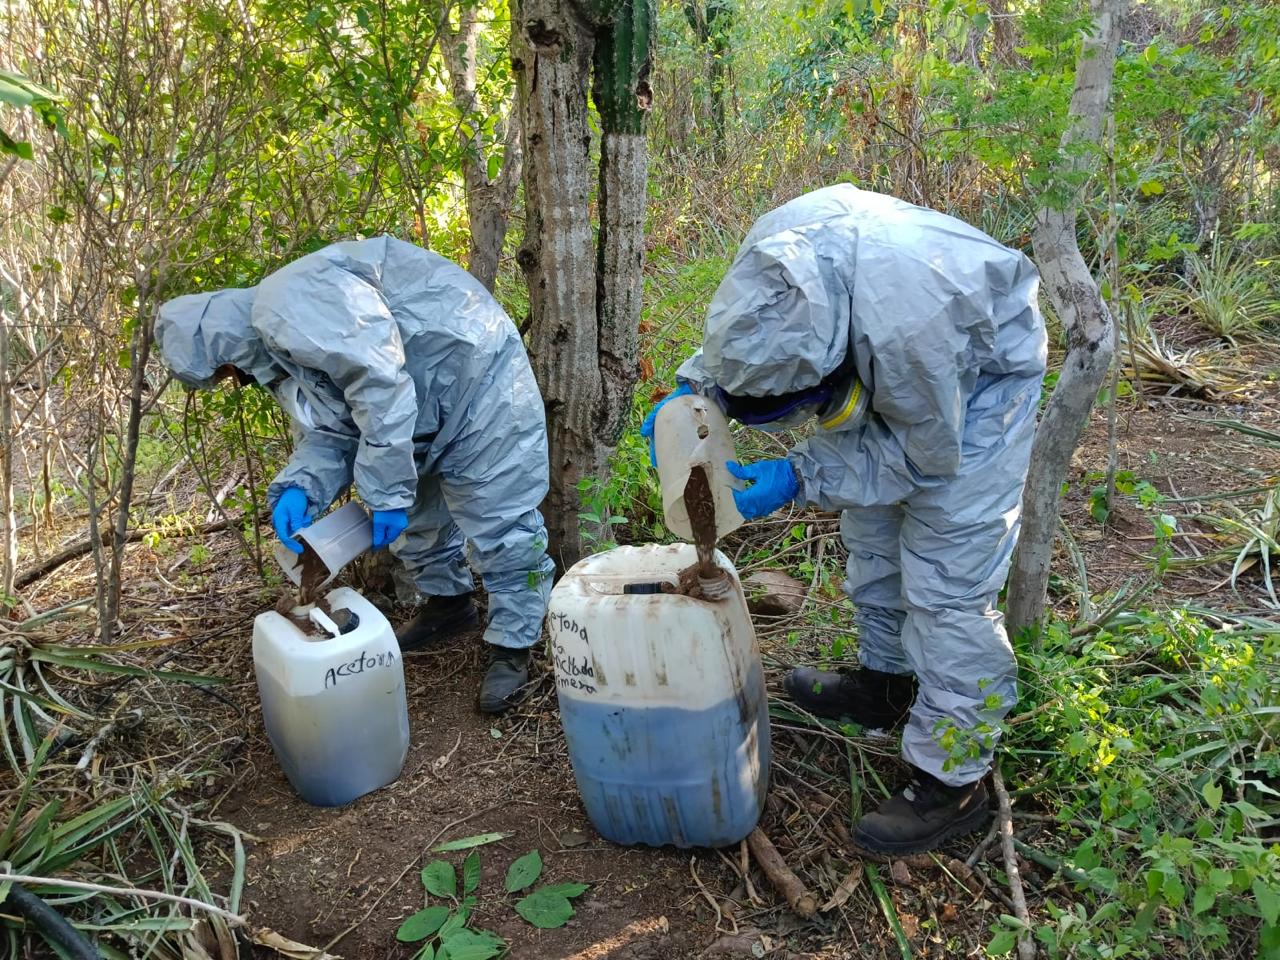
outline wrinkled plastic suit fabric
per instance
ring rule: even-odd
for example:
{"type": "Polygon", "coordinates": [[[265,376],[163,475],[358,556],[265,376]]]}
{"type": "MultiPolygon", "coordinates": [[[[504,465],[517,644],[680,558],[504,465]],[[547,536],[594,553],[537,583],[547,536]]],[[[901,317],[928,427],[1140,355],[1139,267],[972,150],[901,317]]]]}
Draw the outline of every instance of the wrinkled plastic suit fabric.
{"type": "Polygon", "coordinates": [[[735,395],[770,396],[810,387],[835,370],[851,349],[857,374],[872,395],[868,415],[802,440],[788,455],[800,478],[802,501],[842,513],[841,533],[849,552],[847,591],[855,605],[862,664],[894,673],[916,672],[921,688],[902,742],[905,759],[950,784],[970,783],[989,769],[996,725],[1016,700],[1016,663],[996,603],[1012,555],[1046,359],[1046,335],[1037,302],[1039,277],[1030,260],[959,220],[885,196],[840,184],[805,195],[763,216],[752,228],[709,306],[703,348],[681,367],[678,377],[707,393],[714,384],[735,395]],[[958,746],[977,745],[976,755],[944,748],[948,728],[959,731],[958,746]]]}
{"type": "Polygon", "coordinates": [[[214,385],[214,372],[219,366],[230,364],[251,375],[261,383],[268,383],[278,374],[272,358],[250,322],[251,309],[256,293],[256,288],[231,288],[213,292],[180,296],[163,304],[156,320],[155,337],[163,357],[179,381],[190,388],[207,389],[214,385]]]}
{"type": "Polygon", "coordinates": [[[546,553],[547,535],[538,507],[548,488],[547,442],[543,404],[518,332],[499,304],[478,281],[447,259],[391,237],[335,244],[298,259],[268,277],[252,292],[251,311],[222,314],[219,299],[226,291],[180,298],[161,310],[156,333],[166,360],[184,382],[203,381],[203,371],[234,360],[220,355],[205,331],[239,325],[241,341],[258,339],[276,374],[265,379],[294,422],[295,454],[269,487],[272,504],[287,486],[301,487],[318,515],[352,482],[370,510],[407,509],[410,527],[393,548],[425,595],[455,595],[473,588],[463,557],[465,547],[473,569],[481,574],[490,599],[486,642],[509,647],[528,647],[538,641],[555,568],[546,553]]]}

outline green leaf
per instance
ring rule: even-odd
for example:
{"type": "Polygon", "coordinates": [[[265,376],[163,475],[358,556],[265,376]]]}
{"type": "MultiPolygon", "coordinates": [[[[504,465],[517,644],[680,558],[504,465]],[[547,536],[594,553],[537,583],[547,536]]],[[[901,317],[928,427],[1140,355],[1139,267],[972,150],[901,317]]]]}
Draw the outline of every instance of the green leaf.
{"type": "Polygon", "coordinates": [[[586,892],[589,888],[589,884],[579,883],[561,883],[563,884],[549,885],[540,888],[539,892],[554,893],[569,899],[575,898],[586,892]]]}
{"type": "Polygon", "coordinates": [[[452,864],[442,860],[435,860],[428,864],[421,872],[421,879],[426,890],[433,895],[440,896],[454,897],[457,893],[456,873],[452,864]]]}
{"type": "Polygon", "coordinates": [[[1165,902],[1174,907],[1180,906],[1185,901],[1185,887],[1179,875],[1175,873],[1165,874],[1162,890],[1165,902]]]}
{"type": "Polygon", "coordinates": [[[401,924],[396,933],[396,938],[402,942],[415,942],[423,940],[435,934],[441,928],[448,918],[451,911],[446,906],[432,906],[418,912],[409,917],[401,924]]]}
{"type": "Polygon", "coordinates": [[[1148,180],[1143,182],[1139,186],[1139,190],[1143,196],[1153,196],[1163,194],[1165,189],[1163,184],[1157,180],[1148,180]]]}
{"type": "Polygon", "coordinates": [[[0,129],[0,154],[13,154],[24,160],[30,161],[34,159],[34,153],[31,143],[26,141],[16,141],[0,129]]]}
{"type": "Polygon", "coordinates": [[[495,152],[490,154],[487,160],[487,176],[488,180],[492,181],[496,180],[500,172],[502,164],[502,159],[501,155],[495,152]]]}
{"type": "Polygon", "coordinates": [[[10,71],[0,70],[0,101],[9,103],[15,106],[37,106],[43,103],[56,102],[63,99],[52,90],[34,82],[22,75],[10,71]]]}
{"type": "Polygon", "coordinates": [[[1210,886],[1198,886],[1195,891],[1193,899],[1193,915],[1198,915],[1210,909],[1216,902],[1216,895],[1210,886]]]}
{"type": "Polygon", "coordinates": [[[488,960],[499,955],[504,950],[506,945],[503,939],[490,931],[461,929],[453,933],[441,943],[442,951],[447,953],[450,960],[488,960]]]}
{"type": "Polygon", "coordinates": [[[54,652],[54,648],[33,648],[29,654],[30,659],[49,663],[68,668],[121,675],[159,679],[195,684],[222,684],[230,682],[229,678],[150,669],[95,659],[86,656],[66,655],[54,652]]]}
{"type": "Polygon", "coordinates": [[[1220,784],[1209,782],[1204,785],[1201,792],[1206,802],[1213,811],[1217,811],[1220,807],[1223,795],[1223,789],[1220,784]]]}
{"type": "Polygon", "coordinates": [[[431,852],[440,853],[453,852],[494,843],[509,837],[511,833],[492,832],[463,838],[443,843],[431,848],[431,852]]]}
{"type": "Polygon", "coordinates": [[[993,957],[1006,955],[1011,952],[1016,944],[1016,934],[1008,930],[1000,930],[985,947],[987,955],[993,957]]]}
{"type": "Polygon", "coordinates": [[[469,906],[463,906],[451,915],[441,928],[438,934],[442,943],[446,940],[451,937],[453,933],[465,927],[470,916],[471,910],[469,906]]]}
{"type": "Polygon", "coordinates": [[[520,916],[535,927],[542,929],[550,929],[562,927],[575,913],[568,899],[561,895],[543,890],[538,890],[517,902],[515,909],[520,916]]]}
{"type": "Polygon", "coordinates": [[[1114,894],[1118,886],[1118,880],[1114,871],[1108,868],[1102,867],[1097,867],[1087,872],[1089,878],[1095,884],[1109,893],[1114,894]]]}
{"type": "Polygon", "coordinates": [[[435,948],[431,943],[427,943],[414,957],[413,960],[437,960],[437,956],[435,948]]]}
{"type": "Polygon", "coordinates": [[[510,894],[524,889],[535,883],[542,871],[542,862],[540,854],[536,849],[512,862],[507,872],[505,882],[505,888],[510,894]]]}
{"type": "Polygon", "coordinates": [[[49,830],[49,826],[61,807],[63,801],[55,798],[47,803],[35,820],[25,831],[25,838],[20,846],[8,857],[15,866],[22,867],[32,857],[42,852],[48,847],[52,840],[49,830]]]}
{"type": "Polygon", "coordinates": [[[1270,926],[1275,926],[1280,919],[1280,893],[1261,877],[1253,879],[1252,888],[1259,911],[1265,923],[1270,926]]]}
{"type": "Polygon", "coordinates": [[[479,852],[472,852],[464,861],[462,872],[463,880],[463,894],[472,894],[479,886],[481,870],[479,852]]]}

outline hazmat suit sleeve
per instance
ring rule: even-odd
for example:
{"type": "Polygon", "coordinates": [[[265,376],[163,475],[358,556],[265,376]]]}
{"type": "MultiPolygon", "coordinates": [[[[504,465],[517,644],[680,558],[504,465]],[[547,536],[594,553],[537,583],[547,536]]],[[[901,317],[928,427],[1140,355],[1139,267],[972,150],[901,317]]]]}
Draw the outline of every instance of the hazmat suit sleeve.
{"type": "Polygon", "coordinates": [[[273,507],[283,491],[289,487],[299,487],[307,495],[311,516],[319,515],[344,491],[351,485],[358,441],[323,432],[297,429],[295,433],[295,451],[289,462],[279,473],[270,485],[268,491],[268,503],[273,507]]]}
{"type": "MultiPolygon", "coordinates": [[[[269,348],[292,363],[324,374],[342,393],[360,435],[351,465],[352,476],[363,501],[374,511],[408,509],[414,501],[417,481],[413,442],[418,403],[414,384],[406,370],[402,336],[375,275],[361,275],[331,260],[307,256],[270,276],[260,285],[253,311],[253,323],[269,348]]],[[[344,474],[347,454],[331,441],[308,441],[299,446],[286,473],[312,482],[321,499],[344,474]]]]}
{"type": "Polygon", "coordinates": [[[701,393],[713,385],[713,379],[706,369],[704,361],[703,350],[700,348],[683,362],[677,371],[676,377],[677,383],[683,382],[687,383],[697,392],[701,393]]]}

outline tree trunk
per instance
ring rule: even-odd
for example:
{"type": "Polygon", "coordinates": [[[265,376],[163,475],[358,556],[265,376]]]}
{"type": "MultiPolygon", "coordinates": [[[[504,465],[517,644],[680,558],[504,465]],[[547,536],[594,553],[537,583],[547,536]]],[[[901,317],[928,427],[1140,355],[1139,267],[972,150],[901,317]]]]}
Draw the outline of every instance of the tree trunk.
{"type": "Polygon", "coordinates": [[[1013,19],[1015,15],[1009,12],[1007,0],[989,0],[987,5],[992,31],[992,59],[1000,66],[1014,66],[1020,61],[1015,51],[1017,34],[1013,19]]]}
{"type": "Polygon", "coordinates": [[[562,569],[577,561],[581,548],[578,526],[578,483],[595,474],[601,463],[594,427],[601,389],[596,326],[596,263],[588,206],[590,195],[590,136],[586,98],[594,40],[590,27],[566,0],[517,0],[513,28],[513,67],[517,76],[525,149],[524,167],[526,231],[517,259],[524,273],[530,296],[530,355],[546,409],[550,451],[550,489],[543,506],[553,558],[562,569]]]}
{"type": "Polygon", "coordinates": [[[1112,318],[1080,252],[1076,238],[1077,212],[1085,189],[1081,182],[1095,156],[1087,147],[1099,141],[1109,99],[1126,0],[1091,0],[1095,31],[1083,40],[1066,129],[1062,135],[1056,180],[1077,183],[1063,207],[1047,205],[1038,212],[1033,233],[1034,252],[1048,294],[1067,331],[1068,347],[1057,383],[1037,430],[1023,502],[1022,530],[1011,573],[1007,614],[1015,631],[1040,623],[1044,616],[1051,558],[1058,520],[1061,491],[1074,452],[1113,356],[1112,318]]]}
{"type": "Polygon", "coordinates": [[[601,116],[603,134],[599,178],[600,221],[597,290],[597,316],[603,396],[599,419],[601,435],[612,450],[624,427],[638,373],[638,331],[643,295],[644,226],[647,198],[647,148],[644,123],[653,102],[649,79],[651,64],[653,11],[649,0],[627,0],[619,5],[615,21],[599,33],[595,52],[594,99],[601,116]]]}
{"type": "Polygon", "coordinates": [[[652,0],[576,6],[566,0],[520,0],[515,7],[512,36],[512,64],[517,76],[524,137],[526,232],[518,256],[530,293],[530,357],[546,406],[550,447],[550,491],[543,505],[553,558],[563,570],[582,555],[579,486],[583,480],[601,476],[623,426],[636,376],[636,344],[640,307],[646,155],[643,128],[649,105],[648,71],[651,60],[652,0]],[[591,178],[587,94],[593,60],[595,64],[595,96],[604,132],[599,173],[601,219],[598,249],[590,220],[591,178]]]}
{"type": "MultiPolygon", "coordinates": [[[[506,236],[511,205],[520,178],[521,160],[518,111],[514,102],[508,105],[500,171],[490,178],[490,159],[499,145],[485,142],[478,123],[472,125],[475,131],[465,139],[466,156],[462,166],[470,232],[468,271],[489,289],[493,289],[506,236]]],[[[446,35],[442,48],[456,108],[464,119],[477,111],[476,74],[477,70],[476,49],[479,27],[475,6],[460,9],[458,29],[453,31],[446,22],[442,28],[446,35]]]]}
{"type": "Polygon", "coordinates": [[[727,68],[729,49],[729,33],[735,14],[733,0],[705,0],[705,5],[700,5],[698,0],[685,0],[684,11],[698,45],[707,61],[707,75],[712,127],[712,153],[717,160],[723,159],[727,134],[726,105],[728,86],[727,68]]]}
{"type": "Polygon", "coordinates": [[[101,619],[99,626],[101,643],[106,644],[113,642],[118,621],[134,484],[136,476],[137,456],[145,401],[146,369],[150,354],[154,322],[148,298],[142,294],[144,279],[140,277],[138,285],[140,314],[133,332],[130,350],[131,384],[125,442],[122,454],[120,482],[116,498],[115,516],[111,540],[109,571],[105,584],[106,596],[100,601],[101,619]]]}

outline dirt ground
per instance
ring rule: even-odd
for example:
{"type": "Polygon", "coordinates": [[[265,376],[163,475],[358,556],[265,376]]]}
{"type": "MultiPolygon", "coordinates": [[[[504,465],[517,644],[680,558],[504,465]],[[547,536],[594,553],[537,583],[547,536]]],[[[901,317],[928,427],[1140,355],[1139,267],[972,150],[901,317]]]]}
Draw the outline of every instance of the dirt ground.
{"type": "MultiPolygon", "coordinates": [[[[414,744],[399,782],[340,811],[315,809],[297,800],[274,763],[260,727],[251,684],[238,688],[249,734],[241,779],[219,813],[261,839],[250,849],[248,896],[254,917],[296,940],[319,946],[350,930],[334,949],[347,957],[408,957],[411,951],[393,941],[399,920],[422,905],[417,870],[427,843],[488,831],[511,832],[511,838],[481,851],[484,867],[476,924],[502,934],[515,958],[685,958],[718,953],[752,955],[751,944],[779,944],[778,957],[890,956],[896,953],[882,915],[868,908],[856,933],[828,920],[803,929],[784,911],[751,909],[738,874],[713,852],[618,848],[598,840],[578,803],[547,677],[529,701],[513,715],[494,722],[477,714],[472,703],[482,670],[479,638],[472,635],[405,661],[414,744]],[[561,931],[536,931],[515,916],[500,884],[508,862],[533,847],[542,850],[549,880],[591,882],[574,920],[561,931]],[[739,917],[715,916],[710,897],[725,911],[740,903],[739,917]],[[761,941],[754,930],[772,931],[772,940],[761,941]]],[[[1268,455],[1247,438],[1199,421],[1226,417],[1276,429],[1276,393],[1268,388],[1251,403],[1234,408],[1158,398],[1128,407],[1119,423],[1119,465],[1172,499],[1257,485],[1259,474],[1280,474],[1280,451],[1268,455]]],[[[1078,456],[1065,513],[1086,558],[1091,589],[1096,595],[1146,573],[1153,544],[1150,516],[1125,499],[1107,528],[1088,518],[1089,473],[1106,467],[1106,421],[1098,414],[1078,456]]],[[[956,916],[950,895],[927,876],[891,888],[898,909],[923,956],[968,956],[983,939],[984,926],[956,916]]],[[[847,841],[849,787],[809,776],[837,873],[853,852],[847,841]]],[[[1224,570],[1173,575],[1160,589],[1168,597],[1206,596],[1220,607],[1255,606],[1254,581],[1244,576],[1244,597],[1224,587],[1224,570]]],[[[775,723],[780,768],[774,778],[784,792],[798,788],[785,768],[809,760],[822,769],[811,741],[775,723]]],[[[795,660],[796,652],[782,641],[786,621],[761,620],[762,651],[773,665],[795,660]]],[[[772,803],[764,824],[777,834],[789,833],[787,804],[772,803]]],[[[842,558],[831,550],[824,562],[834,583],[842,558]]],[[[963,860],[977,838],[968,838],[950,851],[963,860]]],[[[887,778],[895,773],[895,762],[876,756],[887,778]]],[[[1192,505],[1162,506],[1185,515],[1192,505]]],[[[779,670],[770,670],[775,693],[779,670]]]]}

